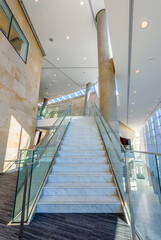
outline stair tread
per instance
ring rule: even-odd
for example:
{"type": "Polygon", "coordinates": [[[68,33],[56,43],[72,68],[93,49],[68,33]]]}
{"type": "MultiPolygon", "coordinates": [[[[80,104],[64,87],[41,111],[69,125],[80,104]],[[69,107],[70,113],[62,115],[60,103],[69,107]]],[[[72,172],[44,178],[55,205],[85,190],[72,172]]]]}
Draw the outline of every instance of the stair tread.
{"type": "Polygon", "coordinates": [[[38,204],[73,204],[108,204],[121,204],[119,199],[116,195],[112,196],[53,196],[47,195],[49,196],[42,196],[39,201],[38,204]]]}
{"type": "Polygon", "coordinates": [[[92,167],[105,166],[110,166],[106,163],[65,163],[59,164],[61,163],[57,163],[53,165],[53,167],[56,166],[61,166],[62,167],[69,166],[67,167],[72,166],[78,166],[83,167],[81,166],[86,167],[90,166],[88,167],[94,166],[92,167]]]}
{"type": "Polygon", "coordinates": [[[56,173],[51,172],[50,175],[51,176],[58,176],[56,175],[65,176],[110,176],[108,175],[112,176],[112,175],[109,170],[109,172],[107,171],[103,171],[101,172],[69,172],[71,173],[67,172],[60,172],[62,173],[58,172],[54,172],[56,173]]]}
{"type": "Polygon", "coordinates": [[[115,183],[110,182],[112,183],[99,183],[95,182],[91,183],[70,183],[66,182],[64,183],[48,183],[46,184],[44,189],[47,188],[95,188],[93,189],[98,188],[116,188],[114,184],[115,183]]]}
{"type": "Polygon", "coordinates": [[[73,157],[74,156],[69,157],[71,156],[62,157],[59,156],[55,158],[58,159],[56,158],[63,159],[67,159],[65,158],[70,159],[72,158],[77,159],[106,159],[107,161],[108,157],[105,156],[104,158],[103,156],[97,157],[89,157],[91,156],[87,157],[83,156],[81,157],[77,156],[73,157]]]}
{"type": "Polygon", "coordinates": [[[107,151],[103,150],[97,150],[93,151],[92,149],[92,151],[85,149],[80,149],[82,150],[78,149],[78,150],[73,149],[75,150],[70,151],[72,150],[61,150],[58,152],[84,152],[84,150],[87,152],[104,152],[104,153],[107,151]]]}

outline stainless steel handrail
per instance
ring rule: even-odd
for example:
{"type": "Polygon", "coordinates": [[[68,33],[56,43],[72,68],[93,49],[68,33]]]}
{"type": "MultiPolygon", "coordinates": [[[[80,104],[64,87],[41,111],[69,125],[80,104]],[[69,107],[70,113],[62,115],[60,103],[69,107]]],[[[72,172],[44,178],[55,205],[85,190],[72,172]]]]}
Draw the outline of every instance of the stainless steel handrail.
{"type": "MultiPolygon", "coordinates": [[[[110,128],[115,137],[123,150],[128,153],[129,152],[133,153],[132,152],[147,154],[156,155],[161,156],[161,153],[150,152],[142,151],[130,150],[126,150],[122,143],[120,141],[118,137],[112,128],[109,123],[108,124],[106,120],[105,120],[108,125],[110,128]]],[[[96,104],[95,102],[94,104],[99,112],[100,112],[103,118],[104,118],[97,105],[96,104]]]]}
{"type": "Polygon", "coordinates": [[[23,237],[24,220],[25,216],[25,208],[26,198],[27,188],[29,172],[29,167],[35,164],[39,161],[47,147],[53,138],[57,131],[59,127],[64,120],[67,115],[67,114],[71,107],[71,103],[65,110],[60,117],[62,117],[63,113],[65,115],[58,126],[55,129],[55,130],[50,138],[48,142],[45,146],[43,150],[40,155],[36,161],[32,163],[26,164],[26,173],[24,186],[23,201],[22,205],[21,220],[20,226],[19,239],[22,239],[23,237]]]}
{"type": "MultiPolygon", "coordinates": [[[[132,197],[130,185],[130,181],[129,170],[129,166],[126,161],[122,161],[122,159],[121,159],[109,134],[103,121],[99,115],[100,111],[97,106],[96,110],[99,118],[100,119],[103,126],[110,141],[119,160],[119,161],[124,162],[125,165],[127,170],[126,169],[127,175],[127,186],[129,194],[128,194],[130,205],[129,203],[130,217],[129,214],[128,215],[129,220],[130,220],[132,231],[133,239],[135,239],[136,238],[135,223],[133,211],[132,202],[132,197]]],[[[112,160],[111,163],[112,170],[114,177],[119,193],[120,196],[124,206],[126,210],[126,214],[128,211],[126,204],[127,205],[124,197],[122,193],[119,181],[118,181],[116,173],[112,163],[112,160]]],[[[95,103],[94,108],[96,105],[95,103]]],[[[103,118],[102,114],[101,115],[103,118]]],[[[107,121],[106,123],[108,124],[107,121]]],[[[111,129],[112,131],[112,128],[111,129]]],[[[102,134],[101,135],[102,137],[102,134]]],[[[106,147],[105,148],[106,150],[106,147]]],[[[108,152],[107,153],[108,155],[108,152]]]]}
{"type": "MultiPolygon", "coordinates": [[[[128,196],[129,196],[130,207],[131,219],[131,226],[133,235],[133,239],[136,239],[136,235],[139,239],[143,239],[136,226],[135,225],[135,221],[133,212],[132,201],[132,197],[130,183],[129,166],[129,161],[126,161],[125,164],[126,164],[127,180],[128,192],[129,192],[128,196]]],[[[154,155],[155,157],[156,160],[157,158],[157,156],[161,156],[161,154],[160,153],[148,152],[143,151],[127,150],[125,149],[119,140],[117,136],[107,121],[104,119],[108,125],[109,125],[110,129],[115,136],[121,148],[122,148],[126,158],[128,153],[139,153],[143,154],[154,155]]],[[[103,122],[102,117],[104,118],[97,106],[96,104],[94,105],[97,112],[98,116],[100,120],[103,125],[104,128],[115,151],[119,160],[121,159],[117,153],[117,151],[112,141],[111,137],[110,137],[105,125],[103,122]]],[[[160,181],[159,174],[159,170],[158,173],[158,182],[160,181]]],[[[116,176],[115,171],[113,168],[113,172],[116,178],[116,176]]],[[[123,197],[123,201],[125,201],[125,200],[122,194],[120,195],[123,197]]],[[[116,181],[118,186],[119,186],[119,184],[116,179],[116,181]]],[[[120,189],[119,191],[121,191],[120,189]]],[[[161,186],[161,183],[160,184],[161,186]]]]}
{"type": "MultiPolygon", "coordinates": [[[[43,144],[43,140],[44,141],[51,130],[51,128],[55,127],[54,126],[62,115],[63,113],[61,115],[56,121],[50,129],[48,131],[42,139],[37,146],[32,148],[26,149],[20,149],[20,151],[34,151],[39,147],[42,142],[43,144]]],[[[69,108],[71,106],[71,102],[68,106],[69,108]]],[[[68,108],[64,109],[64,112],[66,109],[68,108]]]]}

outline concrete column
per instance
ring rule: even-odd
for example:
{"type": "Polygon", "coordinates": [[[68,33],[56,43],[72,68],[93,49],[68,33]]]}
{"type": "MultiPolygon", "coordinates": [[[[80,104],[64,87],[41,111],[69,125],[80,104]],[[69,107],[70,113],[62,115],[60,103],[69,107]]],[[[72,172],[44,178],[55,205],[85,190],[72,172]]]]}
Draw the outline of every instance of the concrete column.
{"type": "Polygon", "coordinates": [[[85,116],[89,116],[90,103],[90,99],[91,89],[92,83],[87,83],[86,86],[86,93],[85,97],[84,110],[83,115],[85,116]]]}
{"type": "Polygon", "coordinates": [[[40,113],[40,117],[41,116],[43,112],[47,105],[48,99],[45,98],[43,102],[42,108],[40,113]]]}
{"type": "Polygon", "coordinates": [[[110,55],[111,55],[110,46],[110,40],[107,26],[107,22],[106,13],[104,9],[100,11],[99,11],[96,18],[97,22],[97,33],[98,49],[98,53],[99,75],[99,89],[100,105],[100,109],[104,116],[107,121],[111,126],[119,138],[119,128],[118,124],[117,105],[116,97],[115,76],[115,72],[113,60],[110,55]]]}

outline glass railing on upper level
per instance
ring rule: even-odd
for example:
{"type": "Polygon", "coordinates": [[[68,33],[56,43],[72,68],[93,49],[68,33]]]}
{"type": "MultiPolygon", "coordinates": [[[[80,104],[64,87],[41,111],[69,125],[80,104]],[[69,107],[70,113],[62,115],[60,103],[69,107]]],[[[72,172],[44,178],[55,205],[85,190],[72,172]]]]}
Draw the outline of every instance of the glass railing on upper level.
{"type": "Polygon", "coordinates": [[[19,223],[23,224],[29,222],[32,216],[37,202],[47,178],[54,161],[56,155],[68,125],[71,118],[72,110],[71,105],[68,105],[61,115],[36,148],[37,149],[26,150],[28,149],[21,150],[21,157],[18,162],[19,166],[17,176],[17,182],[15,192],[14,206],[13,210],[12,223],[19,223]]]}
{"type": "Polygon", "coordinates": [[[127,221],[131,224],[133,239],[136,239],[136,235],[140,239],[146,239],[150,240],[156,239],[160,239],[161,233],[161,227],[160,229],[161,221],[161,154],[155,153],[141,152],[130,150],[126,150],[117,137],[117,136],[110,126],[105,120],[102,114],[96,105],[94,105],[94,116],[104,143],[105,148],[109,157],[111,170],[114,176],[114,180],[119,190],[119,195],[127,221]]]}
{"type": "Polygon", "coordinates": [[[70,103],[65,103],[61,104],[53,105],[49,105],[43,110],[42,114],[41,112],[42,106],[38,106],[37,111],[37,120],[42,119],[56,118],[60,117],[63,112],[69,104],[70,103]]]}

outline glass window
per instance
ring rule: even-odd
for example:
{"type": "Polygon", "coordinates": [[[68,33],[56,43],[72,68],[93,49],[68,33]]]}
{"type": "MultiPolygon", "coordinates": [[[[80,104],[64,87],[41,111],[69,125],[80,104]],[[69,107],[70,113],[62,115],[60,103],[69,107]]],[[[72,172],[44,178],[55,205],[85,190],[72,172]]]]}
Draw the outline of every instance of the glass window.
{"type": "Polygon", "coordinates": [[[3,33],[4,34],[7,36],[8,35],[9,25],[11,20],[12,14],[5,2],[4,0],[0,0],[0,29],[3,33]]]}
{"type": "Polygon", "coordinates": [[[28,50],[28,42],[21,29],[20,28],[8,6],[4,0],[0,0],[0,29],[5,35],[17,52],[25,62],[26,62],[28,50]]]}
{"type": "Polygon", "coordinates": [[[18,53],[20,55],[25,62],[26,60],[28,47],[28,43],[22,31],[18,25],[14,17],[13,16],[12,24],[10,29],[9,40],[10,42],[18,53]]]}

